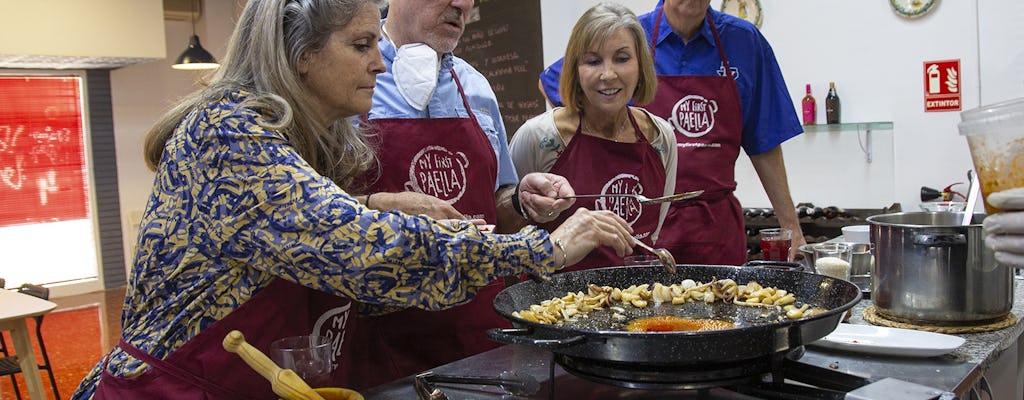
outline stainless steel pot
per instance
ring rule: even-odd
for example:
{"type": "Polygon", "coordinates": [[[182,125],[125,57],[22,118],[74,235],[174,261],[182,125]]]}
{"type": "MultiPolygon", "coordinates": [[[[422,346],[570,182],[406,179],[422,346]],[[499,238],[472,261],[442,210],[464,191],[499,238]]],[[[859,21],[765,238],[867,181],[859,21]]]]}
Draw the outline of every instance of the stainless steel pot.
{"type": "Polygon", "coordinates": [[[913,212],[878,215],[867,218],[871,226],[871,238],[875,251],[875,262],[872,267],[872,299],[881,316],[907,319],[923,323],[980,323],[1005,316],[1011,309],[1013,302],[1013,284],[1012,269],[996,263],[992,250],[984,246],[982,222],[985,214],[973,214],[970,225],[959,225],[964,213],[943,212],[939,213],[913,212]]]}

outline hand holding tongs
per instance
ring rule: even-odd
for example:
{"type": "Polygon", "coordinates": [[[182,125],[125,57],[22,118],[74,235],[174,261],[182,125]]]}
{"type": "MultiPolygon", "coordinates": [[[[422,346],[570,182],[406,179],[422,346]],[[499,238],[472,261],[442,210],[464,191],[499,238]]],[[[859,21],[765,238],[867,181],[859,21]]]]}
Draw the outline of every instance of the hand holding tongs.
{"type": "Polygon", "coordinates": [[[691,199],[699,196],[704,193],[704,189],[654,198],[649,198],[639,194],[591,194],[585,195],[559,196],[555,199],[586,198],[613,197],[628,197],[636,199],[643,205],[656,204],[675,201],[691,199]]]}

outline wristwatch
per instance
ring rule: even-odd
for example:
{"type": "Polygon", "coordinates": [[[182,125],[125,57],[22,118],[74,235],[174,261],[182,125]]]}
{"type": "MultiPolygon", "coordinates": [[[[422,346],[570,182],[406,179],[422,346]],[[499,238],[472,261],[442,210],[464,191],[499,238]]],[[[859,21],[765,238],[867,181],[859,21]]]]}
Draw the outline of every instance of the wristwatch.
{"type": "Polygon", "coordinates": [[[756,27],[760,28],[762,19],[762,10],[760,0],[723,0],[720,7],[720,11],[736,16],[754,24],[756,27]]]}
{"type": "Polygon", "coordinates": [[[931,11],[938,0],[889,0],[891,6],[896,14],[906,18],[917,18],[922,16],[931,11]]]}

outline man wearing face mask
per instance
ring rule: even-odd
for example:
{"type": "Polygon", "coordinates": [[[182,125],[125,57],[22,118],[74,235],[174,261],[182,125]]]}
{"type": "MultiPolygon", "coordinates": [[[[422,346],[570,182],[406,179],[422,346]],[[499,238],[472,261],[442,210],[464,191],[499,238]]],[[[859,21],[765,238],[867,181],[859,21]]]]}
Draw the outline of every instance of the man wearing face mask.
{"type": "MultiPolygon", "coordinates": [[[[452,54],[463,32],[473,6],[473,0],[391,0],[382,27],[382,39],[378,43],[387,71],[378,75],[371,110],[367,115],[373,134],[370,138],[380,161],[379,173],[368,177],[368,206],[379,210],[398,209],[411,214],[424,214],[436,218],[467,218],[495,225],[496,233],[515,232],[528,224],[550,222],[573,203],[569,200],[556,200],[555,196],[575,194],[564,177],[545,173],[528,174],[519,180],[508,151],[507,137],[495,95],[485,77],[466,62],[452,54]]],[[[482,289],[470,303],[439,312],[408,309],[377,315],[385,312],[364,304],[355,346],[368,352],[364,360],[354,360],[367,375],[360,379],[359,386],[371,387],[496,347],[484,334],[490,328],[510,326],[508,321],[493,312],[492,299],[505,285],[499,280],[482,289]]]]}

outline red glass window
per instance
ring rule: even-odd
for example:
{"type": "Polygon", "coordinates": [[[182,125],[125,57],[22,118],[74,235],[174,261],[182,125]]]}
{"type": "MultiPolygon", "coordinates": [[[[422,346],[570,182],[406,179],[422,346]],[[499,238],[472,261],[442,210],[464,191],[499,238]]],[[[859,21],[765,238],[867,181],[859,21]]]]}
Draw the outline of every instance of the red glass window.
{"type": "Polygon", "coordinates": [[[88,218],[87,176],[83,122],[81,77],[1,76],[0,81],[0,226],[80,219],[88,218]]]}

